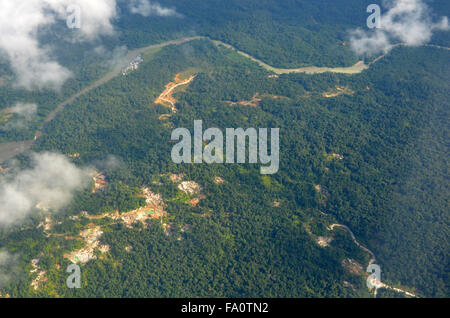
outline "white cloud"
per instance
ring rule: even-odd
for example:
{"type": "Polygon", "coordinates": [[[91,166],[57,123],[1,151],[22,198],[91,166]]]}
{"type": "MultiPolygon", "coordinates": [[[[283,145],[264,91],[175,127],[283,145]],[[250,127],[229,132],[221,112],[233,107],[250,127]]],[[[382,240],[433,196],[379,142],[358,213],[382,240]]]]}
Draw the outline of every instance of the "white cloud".
{"type": "Polygon", "coordinates": [[[32,155],[34,167],[30,169],[20,171],[12,180],[0,180],[0,227],[5,227],[17,224],[21,222],[37,208],[46,209],[55,211],[63,207],[70,202],[75,191],[82,189],[88,185],[89,173],[87,170],[78,168],[64,156],[56,153],[41,153],[32,155]]]}
{"type": "Polygon", "coordinates": [[[163,7],[157,2],[152,2],[148,0],[132,0],[129,5],[131,13],[135,14],[139,14],[146,17],[153,16],[163,16],[161,17],[175,16],[180,17],[180,14],[177,13],[175,9],[163,7]]]}
{"type": "MultiPolygon", "coordinates": [[[[70,8],[80,8],[80,27],[74,34],[74,40],[79,41],[91,40],[103,35],[111,35],[115,32],[112,22],[117,15],[117,5],[116,0],[28,0],[24,1],[12,0],[0,0],[0,57],[5,57],[10,62],[12,69],[16,76],[15,86],[30,89],[49,88],[59,90],[66,80],[73,74],[66,68],[53,59],[51,47],[40,45],[38,38],[38,30],[56,23],[60,21],[64,22],[72,12],[66,12],[70,8]]],[[[131,13],[146,16],[180,16],[174,9],[162,7],[159,3],[146,0],[132,0],[128,6],[131,13]]]]}
{"type": "Polygon", "coordinates": [[[71,75],[70,71],[51,58],[51,51],[49,47],[42,47],[37,38],[38,29],[45,26],[54,24],[58,19],[66,21],[67,15],[66,10],[71,5],[79,6],[81,10],[81,24],[80,33],[84,39],[92,39],[99,35],[113,33],[113,27],[110,20],[116,16],[116,5],[115,0],[34,0],[21,1],[13,0],[0,0],[0,51],[9,61],[16,76],[16,86],[23,87],[28,89],[49,87],[57,90],[71,75]]]}
{"type": "Polygon", "coordinates": [[[387,0],[382,3],[387,10],[381,13],[381,28],[374,31],[366,31],[361,29],[353,30],[351,34],[350,44],[352,49],[359,55],[371,55],[377,53],[389,51],[394,43],[400,42],[408,46],[419,46],[429,42],[435,30],[449,30],[448,17],[443,17],[437,22],[433,21],[429,7],[421,0],[387,0]]]}

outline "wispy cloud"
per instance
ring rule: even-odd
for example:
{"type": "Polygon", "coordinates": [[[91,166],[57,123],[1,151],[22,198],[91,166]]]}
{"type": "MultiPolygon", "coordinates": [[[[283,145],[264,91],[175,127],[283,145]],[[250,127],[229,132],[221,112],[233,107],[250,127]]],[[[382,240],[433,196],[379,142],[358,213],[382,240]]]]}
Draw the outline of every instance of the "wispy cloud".
{"type": "Polygon", "coordinates": [[[7,113],[16,114],[17,118],[14,120],[9,120],[3,125],[2,129],[8,130],[25,127],[28,122],[37,114],[37,110],[38,108],[36,104],[32,103],[16,103],[13,107],[5,109],[7,113]]]}
{"type": "Polygon", "coordinates": [[[177,13],[175,9],[171,8],[167,8],[162,6],[157,2],[146,0],[132,0],[129,5],[130,11],[135,14],[139,14],[146,17],[153,16],[158,16],[167,17],[172,16],[181,17],[180,13],[177,13]]]}
{"type": "Polygon", "coordinates": [[[361,29],[353,30],[350,35],[350,40],[351,48],[359,55],[372,55],[377,53],[389,51],[394,43],[402,43],[408,46],[419,46],[428,43],[436,30],[449,30],[448,17],[443,17],[438,21],[433,21],[430,8],[421,0],[385,0],[382,5],[387,9],[381,16],[381,28],[368,31],[361,29]]]}
{"type": "Polygon", "coordinates": [[[37,111],[37,105],[33,103],[16,103],[14,106],[9,109],[10,112],[18,115],[28,120],[32,117],[36,115],[37,111]]]}
{"type": "Polygon", "coordinates": [[[4,287],[7,283],[8,284],[13,277],[17,269],[17,263],[18,259],[17,255],[10,254],[9,252],[0,250],[0,288],[4,287]]]}
{"type": "MultiPolygon", "coordinates": [[[[59,21],[65,21],[68,17],[68,8],[75,7],[80,9],[81,26],[73,35],[72,41],[89,41],[103,35],[110,35],[114,34],[113,20],[117,17],[117,0],[28,0],[24,1],[10,0],[0,0],[0,57],[6,58],[16,76],[15,86],[25,88],[30,90],[35,89],[47,88],[59,90],[66,80],[72,76],[72,72],[57,62],[52,55],[52,47],[41,45],[38,39],[38,31],[55,24],[59,21]]],[[[146,16],[160,16],[164,17],[175,16],[180,16],[175,9],[163,7],[159,3],[146,0],[133,0],[127,4],[131,13],[146,16]]]]}
{"type": "Polygon", "coordinates": [[[63,207],[70,202],[75,191],[82,189],[88,185],[89,175],[89,170],[79,168],[69,161],[65,156],[55,153],[40,153],[32,155],[33,167],[30,169],[20,171],[14,178],[0,180],[0,227],[6,227],[20,223],[36,209],[54,210],[55,211],[63,207]]]}
{"type": "Polygon", "coordinates": [[[94,53],[103,58],[104,62],[103,64],[108,67],[113,67],[118,65],[128,53],[128,48],[125,46],[118,46],[111,50],[107,49],[105,46],[101,45],[96,47],[93,51],[94,53]]]}
{"type": "Polygon", "coordinates": [[[0,54],[8,59],[16,76],[16,86],[29,89],[38,88],[47,88],[59,89],[64,82],[71,76],[71,72],[51,58],[51,48],[41,46],[38,40],[38,30],[43,27],[54,24],[59,20],[65,20],[67,16],[67,8],[71,5],[77,5],[82,11],[82,26],[79,30],[83,39],[91,39],[103,34],[112,34],[113,28],[111,21],[116,14],[116,7],[115,0],[32,0],[22,1],[12,0],[0,0],[0,54]]]}

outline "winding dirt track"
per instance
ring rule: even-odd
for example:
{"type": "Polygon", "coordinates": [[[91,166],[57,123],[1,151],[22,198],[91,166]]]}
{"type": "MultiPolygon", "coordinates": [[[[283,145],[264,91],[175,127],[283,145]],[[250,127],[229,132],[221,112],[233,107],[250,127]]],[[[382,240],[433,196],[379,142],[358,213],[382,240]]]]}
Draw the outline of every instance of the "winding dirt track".
{"type": "MultiPolygon", "coordinates": [[[[374,253],[369,249],[360,243],[356,238],[354,234],[350,229],[350,228],[345,225],[341,224],[331,224],[328,229],[332,230],[336,227],[340,227],[345,229],[350,235],[354,243],[363,250],[367,252],[367,253],[371,255],[371,259],[369,260],[369,264],[371,264],[375,262],[376,258],[374,253]]],[[[417,297],[415,294],[405,290],[388,285],[380,281],[376,282],[375,280],[372,284],[378,286],[375,288],[374,295],[375,299],[377,295],[377,289],[382,288],[389,289],[394,291],[398,293],[402,293],[410,297],[417,297]]]]}
{"type": "Polygon", "coordinates": [[[356,238],[354,234],[350,229],[350,228],[345,225],[341,224],[331,224],[329,227],[330,230],[332,230],[336,227],[340,227],[345,229],[350,235],[354,243],[359,247],[371,255],[371,259],[369,260],[369,264],[371,264],[375,262],[376,258],[374,253],[369,249],[360,243],[359,242],[356,238]]]}

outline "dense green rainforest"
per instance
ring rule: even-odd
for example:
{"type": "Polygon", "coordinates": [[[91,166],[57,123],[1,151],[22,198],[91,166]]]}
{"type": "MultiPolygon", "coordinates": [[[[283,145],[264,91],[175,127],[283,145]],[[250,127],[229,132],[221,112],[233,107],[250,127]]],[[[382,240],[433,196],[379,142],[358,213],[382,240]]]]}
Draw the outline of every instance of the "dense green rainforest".
{"type": "MultiPolygon", "coordinates": [[[[33,152],[53,151],[67,155],[80,154],[71,160],[79,166],[94,166],[112,156],[120,163],[112,167],[103,167],[108,183],[102,191],[93,194],[90,188],[78,193],[70,205],[52,216],[56,223],[50,233],[36,227],[45,216],[37,214],[20,227],[0,232],[0,247],[18,255],[18,266],[11,271],[12,280],[0,290],[14,297],[47,296],[104,297],[370,297],[363,274],[371,256],[354,244],[348,232],[340,229],[331,231],[326,228],[335,223],[345,224],[352,230],[359,242],[375,253],[385,283],[411,291],[420,296],[448,297],[449,184],[448,179],[449,75],[449,51],[433,48],[397,48],[361,74],[341,75],[326,73],[318,75],[288,74],[275,77],[247,59],[226,48],[214,46],[209,40],[199,40],[177,46],[173,45],[146,55],[140,69],[125,76],[120,76],[80,97],[46,126],[45,133],[32,148],[33,152]],[[275,127],[280,128],[280,171],[275,175],[261,176],[258,164],[174,164],[171,160],[171,131],[178,126],[192,130],[194,120],[202,119],[204,127],[275,127]],[[63,255],[83,246],[82,242],[67,237],[75,236],[92,222],[102,227],[101,243],[110,245],[110,250],[82,266],[82,289],[67,289],[65,269],[70,262],[63,255]],[[117,210],[124,213],[146,205],[139,193],[144,185],[163,196],[167,216],[130,227],[100,218],[93,221],[80,215],[81,210],[96,215],[117,210]],[[168,108],[154,102],[176,73],[196,74],[192,83],[175,93],[177,112],[166,118],[160,116],[171,112],[168,108]],[[202,185],[202,196],[197,205],[188,204],[192,197],[181,192],[168,176],[171,172],[202,185]],[[31,260],[37,257],[47,279],[37,291],[30,285],[37,275],[31,273],[31,260]],[[349,258],[362,265],[358,274],[344,265],[349,258]],[[317,237],[334,237],[327,248],[317,244],[317,237]],[[257,97],[257,106],[234,104],[257,97]]],[[[187,8],[188,1],[172,1],[184,16],[185,26],[176,21],[148,20],[124,16],[117,25],[130,48],[174,38],[174,34],[204,34],[231,44],[275,66],[294,67],[313,64],[331,66],[352,64],[357,58],[342,45],[346,26],[351,27],[358,17],[364,21],[366,4],[362,1],[343,1],[346,9],[334,4],[310,4],[306,1],[232,1],[219,11],[224,1],[208,1],[200,12],[187,8]],[[151,23],[152,27],[142,31],[144,23],[151,23]]],[[[0,107],[23,99],[39,103],[39,117],[25,130],[1,131],[0,141],[30,139],[43,117],[60,101],[106,72],[107,66],[94,56],[82,63],[87,68],[64,86],[62,93],[17,91],[8,86],[0,87],[0,107]]],[[[2,166],[29,166],[28,152],[2,166]]],[[[381,290],[378,297],[403,296],[388,290],[381,290]]],[[[435,43],[446,44],[446,35],[438,35],[435,43]]],[[[436,1],[435,5],[445,9],[445,2],[436,1]]],[[[203,1],[189,1],[193,7],[203,1]]],[[[111,48],[119,41],[111,38],[111,48]]]]}
{"type": "MultiPolygon", "coordinates": [[[[365,28],[367,16],[366,7],[374,2],[370,0],[311,1],[307,0],[228,0],[166,0],[163,5],[176,9],[179,15],[170,17],[146,17],[130,13],[127,7],[128,1],[118,1],[118,18],[115,22],[115,35],[84,42],[68,42],[74,31],[68,29],[63,21],[53,27],[50,33],[47,29],[37,31],[43,46],[47,45],[51,47],[57,60],[72,72],[72,76],[63,86],[59,93],[49,90],[31,91],[18,89],[13,86],[13,73],[6,61],[0,57],[0,110],[9,107],[17,102],[38,104],[38,111],[36,116],[27,121],[26,125],[0,125],[0,142],[24,140],[32,139],[36,130],[50,111],[54,109],[59,102],[63,101],[107,72],[124,48],[133,49],[156,43],[197,35],[206,36],[229,44],[274,67],[287,68],[295,68],[312,65],[329,67],[350,66],[360,59],[349,48],[349,31],[358,28],[365,28]],[[99,47],[106,51],[99,54],[99,47]]],[[[435,0],[427,4],[434,10],[436,16],[450,15],[450,6],[446,0],[435,0]]],[[[432,39],[432,44],[450,47],[450,37],[448,32],[436,31],[432,39]]],[[[13,120],[21,120],[15,114],[13,120]]],[[[368,55],[367,60],[374,59],[368,55]]]]}

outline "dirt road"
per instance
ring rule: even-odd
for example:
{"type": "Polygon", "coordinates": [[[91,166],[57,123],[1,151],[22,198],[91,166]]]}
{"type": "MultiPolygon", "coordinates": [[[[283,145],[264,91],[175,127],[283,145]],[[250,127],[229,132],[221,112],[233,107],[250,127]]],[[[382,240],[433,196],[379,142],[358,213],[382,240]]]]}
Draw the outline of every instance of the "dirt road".
{"type": "Polygon", "coordinates": [[[345,229],[350,235],[354,243],[359,247],[371,255],[371,259],[369,260],[369,264],[371,264],[375,262],[376,258],[374,253],[363,245],[357,241],[357,240],[354,234],[346,225],[338,224],[332,224],[329,226],[329,230],[333,230],[336,227],[340,227],[345,229]]]}
{"type": "Polygon", "coordinates": [[[159,101],[165,102],[171,105],[171,111],[176,114],[177,108],[176,110],[175,104],[173,100],[172,94],[175,89],[180,86],[186,85],[192,82],[195,78],[194,74],[193,76],[191,76],[187,79],[181,82],[167,88],[164,91],[158,98],[155,102],[156,103],[160,103],[159,101]]]}

